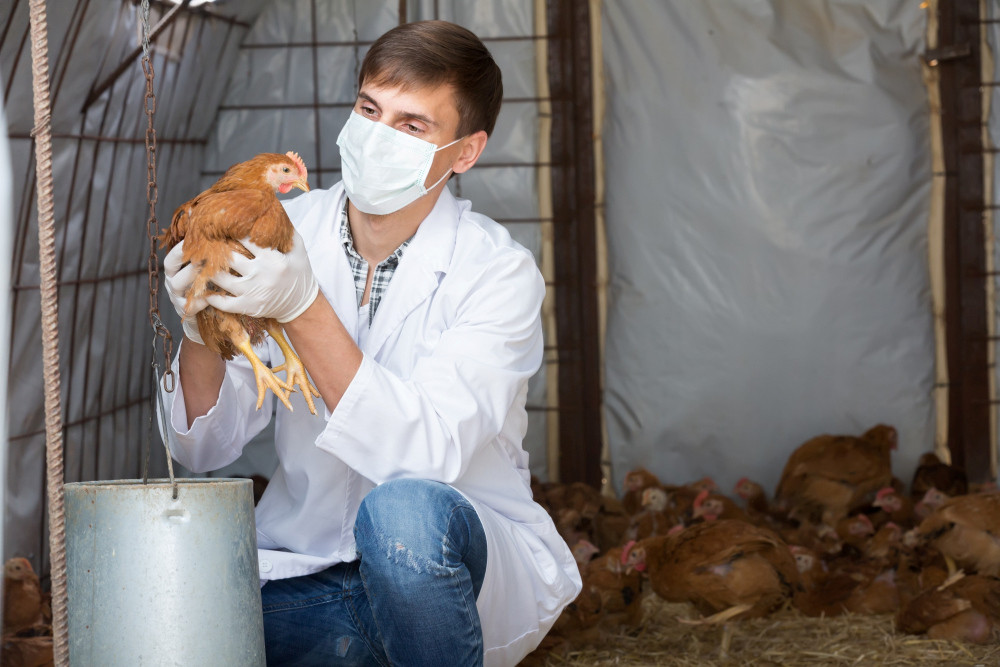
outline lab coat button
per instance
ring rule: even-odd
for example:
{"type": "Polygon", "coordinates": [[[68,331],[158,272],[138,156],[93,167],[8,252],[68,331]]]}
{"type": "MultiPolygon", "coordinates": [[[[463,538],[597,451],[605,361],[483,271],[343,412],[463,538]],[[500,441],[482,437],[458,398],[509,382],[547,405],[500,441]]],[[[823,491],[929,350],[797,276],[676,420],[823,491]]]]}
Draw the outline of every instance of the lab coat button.
{"type": "Polygon", "coordinates": [[[263,573],[271,572],[272,568],[272,563],[268,560],[264,559],[259,561],[259,571],[263,573]]]}

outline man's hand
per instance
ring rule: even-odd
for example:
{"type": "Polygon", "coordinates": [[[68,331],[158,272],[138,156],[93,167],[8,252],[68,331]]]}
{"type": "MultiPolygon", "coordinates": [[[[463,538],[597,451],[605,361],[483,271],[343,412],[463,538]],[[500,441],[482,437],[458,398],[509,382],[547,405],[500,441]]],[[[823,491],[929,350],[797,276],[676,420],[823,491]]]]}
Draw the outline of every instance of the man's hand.
{"type": "Polygon", "coordinates": [[[187,295],[197,273],[195,267],[190,263],[183,267],[183,241],[180,241],[164,258],[165,285],[171,302],[182,321],[183,330],[186,337],[194,342],[204,345],[204,341],[200,335],[196,318],[197,313],[206,307],[207,303],[203,298],[195,299],[187,309],[187,295]]]}
{"type": "Polygon", "coordinates": [[[206,297],[207,303],[219,310],[263,318],[273,318],[282,323],[289,322],[303,313],[317,297],[319,288],[309,262],[304,242],[300,235],[296,232],[293,238],[293,248],[287,253],[258,246],[246,238],[240,241],[254,257],[248,258],[237,252],[233,252],[229,266],[238,276],[228,272],[221,272],[212,277],[212,283],[233,295],[213,294],[206,297]]]}

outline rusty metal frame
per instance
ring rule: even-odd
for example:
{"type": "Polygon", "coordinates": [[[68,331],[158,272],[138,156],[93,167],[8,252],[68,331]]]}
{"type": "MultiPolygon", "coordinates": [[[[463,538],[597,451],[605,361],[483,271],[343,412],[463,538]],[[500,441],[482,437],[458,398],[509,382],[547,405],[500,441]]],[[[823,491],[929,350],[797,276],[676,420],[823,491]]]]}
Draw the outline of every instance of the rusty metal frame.
{"type": "Polygon", "coordinates": [[[600,467],[602,444],[600,366],[595,194],[595,172],[590,10],[589,3],[570,0],[548,0],[549,70],[552,103],[552,181],[554,218],[555,301],[559,358],[559,480],[565,482],[582,481],[600,489],[602,476],[600,467]]]}
{"type": "Polygon", "coordinates": [[[972,482],[983,482],[991,477],[991,445],[989,335],[987,292],[987,255],[983,213],[986,209],[984,186],[983,108],[980,35],[981,21],[979,0],[951,0],[938,3],[939,20],[938,49],[924,58],[928,64],[939,68],[943,147],[945,171],[944,237],[946,315],[946,348],[948,371],[948,444],[953,464],[964,468],[972,482]]]}

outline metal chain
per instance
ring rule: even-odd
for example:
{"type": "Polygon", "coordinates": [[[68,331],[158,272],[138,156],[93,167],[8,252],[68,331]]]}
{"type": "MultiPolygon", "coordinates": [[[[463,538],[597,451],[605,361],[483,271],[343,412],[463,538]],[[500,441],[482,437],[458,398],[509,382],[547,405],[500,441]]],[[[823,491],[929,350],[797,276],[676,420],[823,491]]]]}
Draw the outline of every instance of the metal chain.
{"type": "MultiPolygon", "coordinates": [[[[149,0],[143,0],[141,4],[142,22],[142,40],[143,56],[141,61],[146,80],[146,88],[144,105],[147,118],[147,125],[145,138],[147,155],[147,198],[149,205],[149,215],[147,223],[147,235],[149,244],[148,267],[149,291],[149,321],[154,333],[154,345],[156,337],[162,338],[162,356],[164,360],[164,389],[168,392],[173,392],[175,385],[175,379],[171,364],[173,353],[173,343],[171,333],[161,320],[159,310],[159,276],[157,250],[158,224],[155,207],[158,199],[158,188],[156,180],[156,135],[154,127],[154,117],[156,101],[153,85],[154,71],[150,56],[150,45],[149,0]]],[[[157,366],[154,354],[153,366],[157,366]]]]}
{"type": "Polygon", "coordinates": [[[166,452],[168,471],[174,500],[178,495],[178,488],[174,474],[168,442],[166,418],[162,398],[159,389],[160,383],[159,366],[157,359],[156,338],[162,338],[162,357],[164,361],[164,390],[171,393],[175,387],[175,378],[171,365],[173,353],[172,335],[159,316],[159,277],[157,247],[158,225],[155,208],[158,198],[158,190],[156,178],[156,135],[154,127],[154,117],[156,102],[153,84],[154,72],[150,56],[150,43],[149,0],[141,0],[142,45],[143,55],[141,62],[146,81],[144,104],[147,121],[145,141],[147,156],[147,198],[149,205],[149,215],[147,223],[147,235],[149,244],[148,267],[149,291],[149,319],[153,332],[152,346],[153,392],[153,408],[150,414],[143,468],[143,483],[148,483],[148,463],[154,413],[159,412],[160,432],[166,452]]]}

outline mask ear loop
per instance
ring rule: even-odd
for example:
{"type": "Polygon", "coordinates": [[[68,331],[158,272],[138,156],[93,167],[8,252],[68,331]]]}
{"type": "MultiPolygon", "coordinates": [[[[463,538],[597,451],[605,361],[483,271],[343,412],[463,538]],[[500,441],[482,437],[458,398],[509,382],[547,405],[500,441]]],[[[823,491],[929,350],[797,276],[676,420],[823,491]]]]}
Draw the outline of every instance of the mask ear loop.
{"type": "MultiPolygon", "coordinates": [[[[436,182],[429,187],[424,187],[423,190],[422,196],[426,194],[431,190],[432,190],[453,172],[453,168],[449,168],[436,182]]],[[[435,153],[457,143],[467,137],[469,135],[465,135],[445,145],[435,149],[435,153]]]]}

